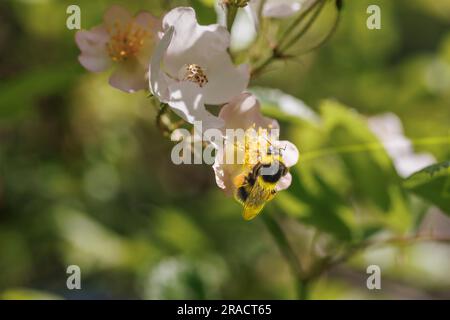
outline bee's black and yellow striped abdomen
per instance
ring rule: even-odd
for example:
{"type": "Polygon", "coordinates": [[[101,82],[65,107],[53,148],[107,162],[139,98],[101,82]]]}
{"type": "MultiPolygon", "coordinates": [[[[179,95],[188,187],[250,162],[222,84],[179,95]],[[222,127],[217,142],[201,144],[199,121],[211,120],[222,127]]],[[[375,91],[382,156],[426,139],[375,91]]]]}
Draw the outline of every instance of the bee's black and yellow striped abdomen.
{"type": "Polygon", "coordinates": [[[281,178],[287,174],[288,169],[281,160],[276,159],[272,161],[264,163],[258,163],[245,173],[239,177],[240,183],[236,183],[236,188],[235,197],[237,201],[244,205],[244,210],[243,215],[245,220],[251,220],[259,214],[264,207],[266,203],[272,199],[276,193],[276,185],[281,178]]]}

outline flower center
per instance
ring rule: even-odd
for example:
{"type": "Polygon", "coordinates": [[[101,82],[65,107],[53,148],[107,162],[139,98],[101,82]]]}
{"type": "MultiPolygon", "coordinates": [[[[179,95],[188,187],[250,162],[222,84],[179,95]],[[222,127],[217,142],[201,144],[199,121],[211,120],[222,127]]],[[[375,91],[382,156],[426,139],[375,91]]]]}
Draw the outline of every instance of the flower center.
{"type": "Polygon", "coordinates": [[[126,60],[137,55],[143,46],[147,37],[149,36],[148,32],[141,27],[132,22],[126,24],[122,24],[117,21],[112,28],[108,29],[108,32],[111,36],[110,40],[107,45],[108,53],[112,60],[116,62],[121,62],[126,60]]]}
{"type": "Polygon", "coordinates": [[[257,127],[253,125],[245,131],[245,134],[242,141],[237,141],[236,144],[237,149],[243,152],[244,157],[243,158],[245,165],[253,165],[264,160],[272,155],[277,156],[279,155],[278,151],[273,145],[274,141],[278,139],[276,136],[272,136],[271,127],[270,125],[268,129],[265,128],[257,127]]]}
{"type": "Polygon", "coordinates": [[[202,67],[196,64],[189,64],[184,67],[182,74],[182,80],[184,81],[188,81],[196,83],[201,87],[202,87],[208,83],[208,79],[202,67]]]}

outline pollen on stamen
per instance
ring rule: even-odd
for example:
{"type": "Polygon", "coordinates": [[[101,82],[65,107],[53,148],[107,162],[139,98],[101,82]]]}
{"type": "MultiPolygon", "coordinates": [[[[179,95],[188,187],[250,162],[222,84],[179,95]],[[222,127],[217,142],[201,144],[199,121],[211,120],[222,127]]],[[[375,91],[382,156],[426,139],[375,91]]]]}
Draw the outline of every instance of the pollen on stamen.
{"type": "Polygon", "coordinates": [[[208,79],[205,72],[203,68],[196,64],[189,64],[185,66],[184,73],[182,76],[182,80],[184,81],[188,81],[196,83],[201,87],[205,86],[208,82],[208,79]]]}
{"type": "Polygon", "coordinates": [[[108,53],[112,60],[116,62],[124,61],[128,59],[137,55],[142,48],[145,42],[145,40],[149,35],[147,31],[143,29],[139,26],[132,22],[128,23],[124,25],[117,22],[115,22],[112,28],[108,28],[107,30],[110,35],[110,40],[107,46],[108,53]]]}
{"type": "Polygon", "coordinates": [[[271,145],[271,142],[268,138],[267,129],[258,126],[257,128],[255,122],[246,130],[245,137],[245,142],[244,146],[245,156],[245,164],[252,165],[256,164],[267,155],[268,151],[267,144],[271,145]]]}

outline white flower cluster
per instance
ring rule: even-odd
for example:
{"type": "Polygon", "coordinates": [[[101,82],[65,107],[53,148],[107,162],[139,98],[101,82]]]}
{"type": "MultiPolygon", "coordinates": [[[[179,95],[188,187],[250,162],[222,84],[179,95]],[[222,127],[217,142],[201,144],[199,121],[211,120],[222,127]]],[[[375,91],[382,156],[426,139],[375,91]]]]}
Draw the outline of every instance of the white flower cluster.
{"type": "MultiPolygon", "coordinates": [[[[194,9],[189,7],[179,7],[170,11],[160,20],[145,12],[140,12],[134,17],[121,7],[113,6],[105,14],[103,24],[88,31],[79,31],[76,36],[76,41],[81,51],[79,61],[85,68],[93,72],[102,72],[115,63],[116,69],[109,80],[112,86],[129,93],[147,88],[161,103],[167,105],[179,116],[190,124],[201,122],[203,130],[213,129],[222,131],[225,139],[226,129],[255,130],[260,133],[273,129],[280,130],[276,120],[263,117],[257,99],[246,91],[251,77],[249,65],[235,65],[229,52],[230,44],[230,34],[226,27],[218,24],[203,26],[198,23],[194,9]],[[208,106],[221,108],[217,116],[207,110],[208,106]]],[[[272,192],[286,189],[290,185],[292,177],[286,170],[298,161],[298,149],[288,141],[269,140],[270,147],[278,150],[276,161],[282,161],[284,170],[272,192]]],[[[218,186],[228,192],[235,192],[240,186],[233,183],[248,163],[229,164],[222,161],[222,150],[218,149],[213,167],[215,172],[218,186]]],[[[301,9],[303,1],[287,1],[280,2],[277,6],[276,1],[266,1],[262,14],[272,17],[287,17],[301,9]]],[[[252,0],[248,8],[258,10],[259,2],[252,0]]]]}

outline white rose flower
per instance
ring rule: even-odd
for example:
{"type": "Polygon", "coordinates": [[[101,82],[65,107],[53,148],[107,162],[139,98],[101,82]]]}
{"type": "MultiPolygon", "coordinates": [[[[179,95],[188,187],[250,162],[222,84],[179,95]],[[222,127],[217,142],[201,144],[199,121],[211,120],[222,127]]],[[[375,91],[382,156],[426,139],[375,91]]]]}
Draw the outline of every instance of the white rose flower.
{"type": "Polygon", "coordinates": [[[245,65],[238,66],[234,65],[228,52],[230,41],[230,35],[226,28],[217,24],[202,26],[198,24],[194,9],[186,7],[182,7],[171,10],[163,19],[163,30],[161,41],[156,49],[150,65],[150,88],[152,92],[161,102],[166,103],[180,116],[190,123],[197,121],[203,121],[203,129],[222,127],[223,121],[206,110],[205,105],[221,105],[226,103],[246,89],[250,78],[249,68],[245,65]]]}
{"type": "Polygon", "coordinates": [[[160,21],[147,12],[141,11],[134,17],[126,10],[119,6],[114,5],[105,12],[103,24],[95,27],[90,30],[81,30],[76,33],[76,42],[81,51],[79,58],[80,63],[88,70],[94,72],[103,72],[115,64],[115,70],[110,77],[109,82],[112,86],[126,92],[130,93],[147,88],[147,82],[146,75],[148,71],[148,61],[155,45],[158,40],[158,27],[160,21]]]}

